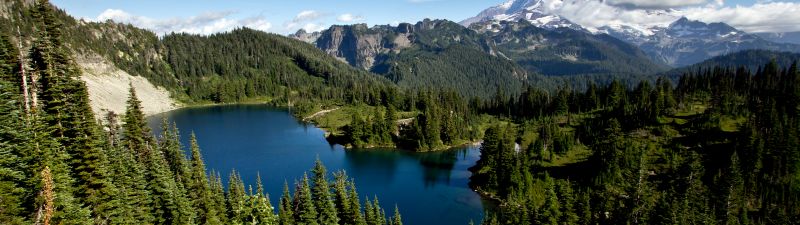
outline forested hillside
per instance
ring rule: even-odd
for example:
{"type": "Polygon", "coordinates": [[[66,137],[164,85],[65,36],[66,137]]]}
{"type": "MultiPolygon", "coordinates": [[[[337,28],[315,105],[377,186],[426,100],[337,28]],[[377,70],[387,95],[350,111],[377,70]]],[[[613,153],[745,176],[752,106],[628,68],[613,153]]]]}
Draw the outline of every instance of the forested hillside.
{"type": "Polygon", "coordinates": [[[486,37],[451,21],[426,19],[415,24],[404,23],[397,26],[376,26],[368,28],[366,24],[360,24],[341,26],[334,26],[322,32],[320,37],[316,42],[317,47],[330,55],[338,57],[356,67],[382,75],[402,87],[417,90],[445,88],[456,91],[466,97],[478,97],[489,98],[499,87],[508,91],[516,91],[529,79],[538,75],[526,71],[507,59],[489,54],[494,51],[494,47],[486,37]]]}
{"type": "MultiPolygon", "coordinates": [[[[61,10],[54,9],[54,19],[62,25],[63,40],[70,55],[76,55],[96,53],[108,59],[118,67],[134,75],[143,76],[156,85],[164,87],[173,92],[173,97],[188,103],[206,102],[219,103],[241,102],[256,99],[269,101],[277,105],[296,105],[301,113],[311,109],[312,105],[327,104],[348,104],[361,102],[375,105],[380,92],[392,88],[389,82],[381,77],[355,69],[325,54],[308,44],[281,36],[243,28],[231,32],[205,36],[182,34],[170,34],[160,38],[152,32],[131,26],[108,21],[101,23],[77,21],[61,10]]],[[[14,14],[1,19],[6,24],[12,24],[20,27],[3,26],[3,33],[15,40],[22,39],[24,46],[30,46],[35,25],[29,3],[19,0],[5,3],[14,14]]]]}
{"type": "Polygon", "coordinates": [[[517,22],[503,21],[499,22],[491,21],[473,24],[470,27],[489,37],[493,44],[497,45],[497,53],[509,58],[529,71],[549,76],[561,76],[590,75],[594,76],[611,75],[620,78],[645,74],[652,74],[666,70],[668,66],[651,61],[647,55],[637,47],[615,38],[604,34],[593,34],[580,30],[576,30],[569,28],[562,28],[551,30],[535,26],[525,19],[517,22]]]}
{"type": "Polygon", "coordinates": [[[800,53],[784,52],[765,50],[744,50],[739,52],[718,56],[690,66],[674,69],[664,73],[669,76],[677,78],[686,73],[696,73],[704,69],[716,67],[721,67],[725,68],[730,67],[736,67],[743,66],[749,69],[751,73],[755,73],[766,64],[774,60],[779,67],[785,67],[797,62],[800,61],[800,53]]]}
{"type": "Polygon", "coordinates": [[[206,171],[199,146],[193,137],[189,148],[191,155],[187,158],[174,125],[164,123],[162,133],[155,137],[148,127],[135,91],[131,88],[127,111],[122,118],[112,113],[108,114],[104,123],[99,124],[89,106],[87,88],[77,77],[80,73],[71,57],[57,12],[47,1],[41,0],[31,7],[31,24],[36,27],[30,49],[17,49],[7,36],[0,34],[0,224],[294,224],[366,224],[371,225],[402,224],[398,209],[388,219],[385,211],[377,204],[378,200],[365,200],[363,209],[353,181],[343,172],[333,173],[334,180],[318,160],[311,173],[294,182],[294,192],[290,193],[287,183],[276,213],[259,180],[254,189],[252,185],[245,186],[235,170],[230,173],[228,184],[222,184],[220,173],[206,171]]]}
{"type": "Polygon", "coordinates": [[[499,112],[514,123],[494,126],[486,131],[481,149],[481,158],[473,169],[472,187],[501,204],[499,210],[490,214],[482,224],[795,224],[800,216],[800,145],[799,141],[800,121],[800,77],[796,62],[782,69],[774,60],[751,73],[752,68],[714,67],[683,75],[675,87],[666,79],[659,79],[655,85],[644,81],[631,90],[616,82],[604,87],[591,86],[585,91],[562,91],[553,99],[540,91],[530,90],[515,100],[502,105],[499,112]]]}

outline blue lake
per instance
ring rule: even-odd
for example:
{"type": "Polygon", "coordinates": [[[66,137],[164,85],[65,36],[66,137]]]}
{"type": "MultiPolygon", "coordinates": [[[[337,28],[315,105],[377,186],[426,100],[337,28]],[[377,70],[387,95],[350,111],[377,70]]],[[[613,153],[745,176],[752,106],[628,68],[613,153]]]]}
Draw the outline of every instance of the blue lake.
{"type": "Polygon", "coordinates": [[[195,132],[208,170],[216,170],[223,174],[223,182],[227,183],[227,176],[233,169],[240,173],[247,185],[255,185],[256,175],[260,172],[264,185],[275,207],[281,195],[284,181],[288,181],[290,185],[312,167],[317,156],[325,164],[329,171],[345,170],[349,176],[355,179],[363,203],[364,196],[377,196],[383,208],[390,214],[396,204],[400,209],[405,224],[414,225],[434,224],[445,225],[465,225],[472,221],[479,223],[484,215],[484,205],[490,205],[467,186],[470,173],[467,169],[475,164],[479,157],[478,147],[474,146],[458,148],[447,151],[430,153],[417,153],[400,150],[345,150],[342,146],[329,144],[324,137],[324,131],[313,126],[299,122],[286,110],[259,105],[228,105],[196,108],[187,108],[149,117],[154,132],[159,132],[161,119],[165,117],[171,122],[175,122],[181,133],[183,145],[188,146],[190,133],[195,132]]]}

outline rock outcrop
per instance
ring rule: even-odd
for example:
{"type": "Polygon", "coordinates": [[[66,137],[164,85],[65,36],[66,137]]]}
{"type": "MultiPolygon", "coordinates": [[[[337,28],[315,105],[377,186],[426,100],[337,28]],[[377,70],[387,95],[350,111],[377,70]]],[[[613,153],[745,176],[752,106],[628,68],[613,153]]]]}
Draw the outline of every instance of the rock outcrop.
{"type": "Polygon", "coordinates": [[[75,56],[75,60],[82,70],[81,80],[85,82],[88,89],[92,108],[97,117],[101,118],[109,112],[113,112],[117,114],[125,114],[126,102],[129,97],[129,87],[133,86],[137,93],[138,98],[142,103],[143,110],[146,115],[152,115],[176,109],[180,106],[177,102],[170,97],[170,93],[164,88],[157,87],[141,76],[134,76],[116,67],[112,63],[97,55],[89,54],[91,55],[79,55],[75,56]]]}

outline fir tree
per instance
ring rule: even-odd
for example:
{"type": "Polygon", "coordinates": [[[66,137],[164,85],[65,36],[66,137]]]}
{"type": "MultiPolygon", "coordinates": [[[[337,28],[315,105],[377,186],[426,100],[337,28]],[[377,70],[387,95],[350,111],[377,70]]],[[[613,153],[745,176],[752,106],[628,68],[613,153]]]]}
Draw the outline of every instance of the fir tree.
{"type": "Polygon", "coordinates": [[[343,170],[338,172],[334,173],[334,201],[336,208],[337,215],[340,220],[340,224],[355,224],[355,219],[352,217],[350,200],[347,189],[348,183],[348,179],[346,174],[343,170]]]}
{"type": "Polygon", "coordinates": [[[274,213],[273,208],[269,200],[269,196],[264,194],[264,191],[261,179],[260,172],[257,176],[257,189],[254,198],[253,216],[256,224],[261,225],[271,225],[279,223],[276,216],[274,213]]]}
{"type": "Polygon", "coordinates": [[[25,182],[27,178],[21,153],[25,152],[26,145],[29,144],[26,130],[23,119],[24,115],[19,104],[19,98],[16,92],[16,88],[4,79],[0,79],[0,141],[0,174],[0,210],[0,223],[5,224],[22,224],[24,216],[23,196],[28,192],[25,188],[25,182]]]}
{"type": "Polygon", "coordinates": [[[197,214],[199,224],[220,224],[219,218],[217,216],[218,212],[216,210],[212,192],[206,174],[205,166],[196,137],[193,132],[190,137],[191,157],[191,180],[190,185],[187,189],[187,193],[189,193],[189,197],[193,200],[194,208],[197,214]]]}
{"type": "Polygon", "coordinates": [[[124,141],[127,148],[132,150],[138,155],[140,162],[146,155],[150,154],[153,142],[152,135],[142,110],[141,102],[137,97],[135,89],[130,85],[129,92],[129,98],[127,102],[127,107],[124,119],[123,129],[125,130],[125,136],[124,141]]]}
{"type": "Polygon", "coordinates": [[[145,177],[145,167],[137,159],[136,153],[129,149],[114,143],[121,143],[117,135],[112,135],[118,130],[118,126],[112,116],[108,123],[109,135],[110,135],[107,149],[108,155],[112,155],[116,157],[109,157],[110,168],[112,172],[112,176],[118,189],[118,197],[122,203],[119,209],[122,213],[111,222],[117,224],[143,223],[147,224],[152,223],[155,219],[150,212],[152,202],[152,198],[150,192],[147,188],[147,181],[145,177]]]}
{"type": "Polygon", "coordinates": [[[315,208],[311,192],[309,185],[309,179],[305,173],[301,182],[296,184],[296,188],[294,197],[293,202],[293,208],[294,216],[296,224],[301,225],[317,225],[318,218],[318,214],[315,208]]]}
{"type": "Polygon", "coordinates": [[[395,204],[394,214],[391,219],[391,224],[389,225],[403,225],[402,220],[402,218],[398,207],[395,204]]]}
{"type": "Polygon", "coordinates": [[[240,176],[236,171],[232,171],[229,177],[228,188],[228,193],[227,198],[229,217],[231,224],[243,224],[248,216],[246,212],[246,195],[243,182],[240,176]]]}
{"type": "Polygon", "coordinates": [[[279,211],[279,219],[280,225],[295,225],[295,219],[293,207],[292,197],[289,191],[288,184],[287,182],[284,182],[283,194],[280,200],[279,211]]]}
{"type": "Polygon", "coordinates": [[[218,212],[217,216],[222,224],[229,224],[230,222],[228,219],[226,198],[222,181],[221,180],[221,175],[212,170],[211,172],[211,176],[209,177],[211,189],[213,194],[214,206],[216,212],[218,212]]]}
{"type": "Polygon", "coordinates": [[[319,219],[318,223],[322,225],[331,224],[338,224],[339,220],[334,202],[330,191],[331,189],[326,178],[327,170],[318,157],[312,170],[313,175],[312,184],[313,182],[312,194],[315,208],[317,209],[319,215],[319,219]]]}
{"type": "Polygon", "coordinates": [[[361,211],[360,199],[359,199],[355,184],[352,180],[348,182],[349,187],[347,196],[349,197],[349,204],[350,212],[348,217],[351,218],[354,225],[367,225],[365,218],[361,211]]]}

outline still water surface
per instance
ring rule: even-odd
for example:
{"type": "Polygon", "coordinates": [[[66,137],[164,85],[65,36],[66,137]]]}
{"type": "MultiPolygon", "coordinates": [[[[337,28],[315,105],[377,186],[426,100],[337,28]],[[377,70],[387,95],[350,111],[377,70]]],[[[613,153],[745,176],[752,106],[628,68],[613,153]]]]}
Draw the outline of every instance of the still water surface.
{"type": "Polygon", "coordinates": [[[324,131],[299,122],[285,110],[259,105],[228,105],[197,108],[186,108],[150,117],[150,123],[155,133],[160,131],[160,120],[165,117],[171,122],[175,122],[181,133],[183,146],[188,146],[190,133],[195,132],[208,169],[223,172],[223,182],[227,184],[227,174],[234,169],[240,173],[247,185],[255,185],[256,174],[260,172],[266,190],[271,198],[272,204],[276,207],[281,194],[284,181],[288,181],[290,185],[312,167],[315,160],[318,156],[330,171],[344,170],[356,180],[357,188],[363,202],[365,196],[378,196],[382,206],[390,216],[395,204],[400,208],[405,224],[414,225],[434,224],[445,225],[465,225],[472,221],[479,223],[483,216],[484,202],[479,195],[469,189],[467,184],[470,173],[467,169],[479,159],[478,147],[473,146],[432,153],[416,153],[399,150],[345,150],[339,145],[330,145],[324,138],[324,131]]]}

